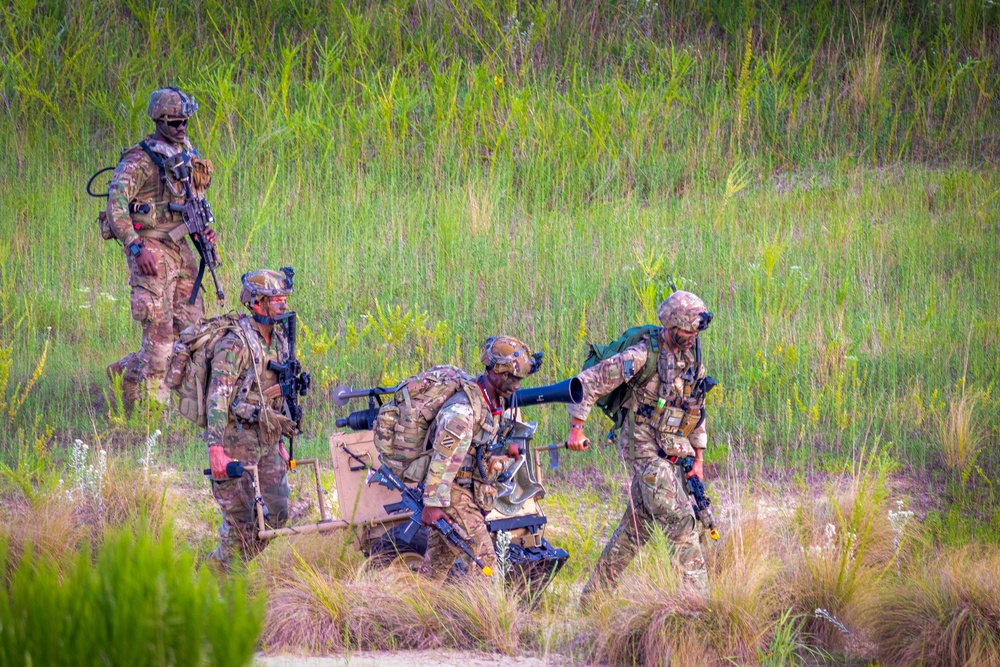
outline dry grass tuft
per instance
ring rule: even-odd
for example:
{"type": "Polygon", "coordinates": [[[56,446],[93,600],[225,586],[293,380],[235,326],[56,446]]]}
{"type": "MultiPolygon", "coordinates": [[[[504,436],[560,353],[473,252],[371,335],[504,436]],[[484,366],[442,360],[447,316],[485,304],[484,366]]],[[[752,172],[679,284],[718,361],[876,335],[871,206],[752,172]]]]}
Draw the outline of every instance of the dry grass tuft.
{"type": "Polygon", "coordinates": [[[159,535],[164,526],[167,517],[166,508],[166,485],[161,477],[155,476],[147,480],[137,480],[137,472],[135,466],[111,456],[108,462],[103,489],[103,515],[101,519],[104,526],[129,526],[144,534],[159,535]]]}
{"type": "Polygon", "coordinates": [[[87,527],[79,522],[74,515],[74,506],[53,493],[33,505],[22,499],[4,498],[4,510],[0,524],[0,540],[9,550],[8,564],[18,563],[29,546],[34,554],[57,564],[61,567],[66,566],[74,560],[78,549],[87,535],[87,527]]]}
{"type": "Polygon", "coordinates": [[[938,421],[941,454],[946,467],[961,478],[963,484],[968,480],[982,447],[985,429],[981,428],[977,418],[976,412],[981,396],[975,393],[967,393],[963,389],[959,397],[949,400],[948,411],[938,421]]]}
{"type": "Polygon", "coordinates": [[[992,547],[987,551],[964,548],[943,553],[924,567],[914,567],[911,576],[894,586],[881,588],[877,605],[872,608],[869,621],[879,648],[879,656],[885,665],[939,665],[943,667],[1000,667],[1000,551],[992,547]]]}
{"type": "Polygon", "coordinates": [[[136,483],[136,471],[125,459],[108,458],[83,492],[77,487],[68,470],[62,479],[56,479],[57,473],[50,470],[44,473],[60,484],[45,484],[46,491],[30,498],[19,492],[3,495],[3,511],[0,515],[0,539],[6,543],[16,561],[29,544],[36,555],[45,557],[61,565],[68,565],[85,541],[99,546],[104,540],[106,530],[122,526],[137,534],[159,535],[166,524],[165,487],[160,476],[136,483]]]}
{"type": "Polygon", "coordinates": [[[705,600],[680,587],[678,567],[674,564],[667,541],[661,535],[644,548],[642,560],[635,563],[635,572],[624,580],[616,592],[606,595],[596,603],[590,619],[595,639],[594,658],[616,664],[723,664],[723,657],[734,657],[742,661],[753,659],[759,642],[767,635],[780,608],[779,588],[775,586],[781,563],[773,554],[769,531],[755,517],[740,521],[739,526],[730,525],[725,532],[728,537],[711,560],[709,597],[705,600]]]}
{"type": "Polygon", "coordinates": [[[868,644],[861,630],[862,617],[873,601],[880,579],[894,563],[895,552],[892,532],[888,518],[888,490],[886,479],[893,465],[887,457],[872,449],[861,451],[851,471],[850,482],[846,488],[831,486],[826,497],[806,502],[797,513],[800,544],[798,549],[785,551],[786,566],[789,570],[788,587],[791,606],[806,619],[802,630],[822,647],[867,652],[868,644]]]}
{"type": "Polygon", "coordinates": [[[446,647],[515,654],[523,647],[521,632],[528,614],[516,595],[504,591],[491,580],[473,577],[459,583],[442,585],[396,567],[375,571],[358,554],[342,559],[328,557],[346,545],[345,537],[332,539],[341,544],[325,551],[319,562],[305,558],[306,549],[315,554],[318,544],[306,544],[302,552],[298,542],[280,547],[261,564],[268,586],[268,608],[263,641],[268,651],[301,650],[316,652],[339,652],[350,649],[376,650],[419,649],[446,647]]]}
{"type": "Polygon", "coordinates": [[[710,574],[710,588],[709,609],[712,616],[712,625],[717,629],[712,640],[716,648],[723,655],[747,658],[754,654],[756,646],[768,633],[781,608],[782,592],[778,582],[781,572],[781,561],[776,557],[772,531],[758,518],[748,518],[741,522],[739,531],[733,531],[731,538],[721,545],[715,565],[710,574]]]}

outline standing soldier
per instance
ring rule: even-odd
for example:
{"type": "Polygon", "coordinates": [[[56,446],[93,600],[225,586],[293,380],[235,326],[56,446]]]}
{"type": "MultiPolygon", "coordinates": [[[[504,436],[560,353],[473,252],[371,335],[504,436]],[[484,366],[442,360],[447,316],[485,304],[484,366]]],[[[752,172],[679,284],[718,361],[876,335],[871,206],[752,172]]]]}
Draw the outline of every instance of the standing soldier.
{"type": "MultiPolygon", "coordinates": [[[[505,336],[486,340],[480,359],[486,370],[475,379],[475,391],[456,391],[442,406],[431,424],[428,437],[432,445],[431,459],[424,481],[424,508],[421,515],[422,524],[432,525],[441,518],[463,530],[470,540],[473,554],[496,572],[496,555],[484,518],[492,510],[497,491],[494,485],[506,462],[504,457],[490,458],[484,449],[496,436],[503,418],[503,400],[508,399],[520,386],[521,381],[537,368],[527,345],[516,338],[505,336]]],[[[443,580],[460,552],[433,528],[429,533],[424,560],[418,572],[434,579],[443,580]]]]}
{"type": "Polygon", "coordinates": [[[708,443],[704,422],[704,402],[707,391],[706,372],[700,360],[699,332],[706,330],[712,318],[701,299],[689,292],[676,291],[660,305],[658,313],[662,328],[649,326],[631,330],[619,342],[630,345],[578,374],[584,386],[584,401],[567,407],[571,420],[568,448],[582,451],[588,443],[583,431],[584,423],[596,401],[620,388],[624,389],[617,426],[622,427],[619,443],[633,470],[629,503],[620,523],[605,547],[593,573],[582,594],[581,604],[586,605],[597,589],[612,587],[657,525],[662,529],[674,547],[685,585],[702,595],[708,595],[707,571],[691,504],[687,498],[683,473],[678,464],[681,458],[691,457],[694,461],[688,476],[703,477],[703,452],[708,443]]]}
{"type": "MultiPolygon", "coordinates": [[[[122,376],[123,400],[130,409],[138,399],[144,382],[147,395],[165,403],[170,396],[163,380],[173,343],[181,330],[203,318],[203,300],[194,294],[198,265],[190,247],[183,239],[187,232],[181,213],[170,208],[186,203],[189,193],[202,198],[211,181],[212,167],[210,161],[201,159],[188,140],[186,130],[188,119],[199,108],[194,99],[173,87],[152,92],[147,113],[155,123],[155,132],[123,152],[110,183],[106,217],[111,232],[124,247],[130,276],[132,317],[142,326],[141,348],[107,367],[109,377],[122,376]],[[186,184],[177,179],[179,174],[190,174],[190,183],[186,184]]],[[[215,233],[209,226],[204,233],[204,241],[214,245],[215,233]]]]}
{"type": "Polygon", "coordinates": [[[297,424],[285,414],[281,388],[273,367],[289,360],[289,343],[283,327],[275,328],[275,322],[286,314],[286,301],[292,290],[291,272],[259,270],[243,275],[240,300],[253,314],[240,316],[235,327],[221,337],[214,347],[206,406],[207,419],[206,442],[208,447],[213,493],[223,513],[219,547],[211,556],[226,566],[235,553],[249,561],[266,546],[266,542],[258,539],[255,504],[258,500],[249,472],[238,478],[227,478],[227,465],[234,460],[257,465],[260,484],[259,501],[263,501],[269,526],[278,529],[287,522],[289,490],[287,475],[289,457],[281,438],[297,434],[297,424]]]}

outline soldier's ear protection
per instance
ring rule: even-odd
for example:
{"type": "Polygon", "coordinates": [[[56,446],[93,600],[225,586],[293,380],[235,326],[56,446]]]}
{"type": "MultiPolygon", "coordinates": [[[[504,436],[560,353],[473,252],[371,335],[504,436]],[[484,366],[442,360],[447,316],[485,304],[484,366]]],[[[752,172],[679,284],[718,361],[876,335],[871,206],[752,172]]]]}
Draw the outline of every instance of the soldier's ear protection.
{"type": "Polygon", "coordinates": [[[529,371],[529,375],[537,372],[541,367],[543,362],[544,352],[540,351],[533,354],[531,358],[531,362],[529,371]]]}

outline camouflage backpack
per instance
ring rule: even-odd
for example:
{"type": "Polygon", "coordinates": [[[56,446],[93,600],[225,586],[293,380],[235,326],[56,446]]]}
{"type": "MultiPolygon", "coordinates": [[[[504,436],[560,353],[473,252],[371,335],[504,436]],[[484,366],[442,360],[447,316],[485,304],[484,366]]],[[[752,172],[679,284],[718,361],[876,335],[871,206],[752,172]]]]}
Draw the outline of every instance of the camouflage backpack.
{"type": "Polygon", "coordinates": [[[373,426],[374,443],[384,463],[406,480],[416,482],[422,481],[429,467],[431,451],[428,447],[430,426],[445,402],[459,391],[466,391],[474,410],[479,403],[476,399],[477,386],[473,377],[456,367],[448,365],[437,365],[402,382],[394,394],[392,399],[381,407],[373,426]]]}
{"type": "MultiPolygon", "coordinates": [[[[215,347],[228,331],[237,331],[248,346],[258,346],[256,338],[249,335],[246,319],[235,313],[229,313],[202,320],[184,329],[174,344],[165,379],[167,385],[178,400],[178,410],[183,417],[203,428],[207,426],[207,395],[211,372],[211,365],[215,347]]],[[[263,358],[259,349],[252,355],[257,358],[263,358]]],[[[247,374],[248,380],[253,375],[247,374]]]]}
{"type": "Polygon", "coordinates": [[[606,345],[592,344],[582,368],[585,370],[637,344],[646,339],[649,351],[646,362],[642,369],[637,369],[631,380],[620,385],[614,390],[598,399],[595,404],[614,422],[614,429],[621,429],[628,413],[624,406],[633,396],[633,387],[645,384],[657,371],[657,364],[660,350],[659,339],[662,327],[655,325],[643,325],[629,328],[616,340],[606,345]]]}

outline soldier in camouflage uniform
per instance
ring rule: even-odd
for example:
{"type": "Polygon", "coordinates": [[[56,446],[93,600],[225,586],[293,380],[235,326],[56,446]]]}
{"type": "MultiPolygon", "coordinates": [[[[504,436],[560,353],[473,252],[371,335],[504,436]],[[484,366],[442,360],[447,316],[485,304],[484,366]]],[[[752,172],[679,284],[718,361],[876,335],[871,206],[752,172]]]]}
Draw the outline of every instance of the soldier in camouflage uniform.
{"type": "MultiPolygon", "coordinates": [[[[109,377],[122,376],[123,398],[130,408],[140,396],[140,388],[145,384],[148,395],[165,404],[170,394],[163,380],[173,343],[181,330],[203,318],[203,306],[200,294],[194,304],[189,303],[198,267],[194,254],[183,237],[186,233],[181,214],[168,210],[168,203],[181,204],[187,199],[184,188],[170,168],[161,169],[155,162],[171,164],[171,160],[191,160],[191,184],[197,195],[202,197],[211,180],[212,163],[199,157],[186,136],[187,120],[199,108],[195,100],[173,87],[152,92],[147,112],[156,124],[156,132],[123,152],[110,183],[106,217],[111,232],[124,248],[130,276],[132,317],[141,325],[142,339],[140,349],[109,365],[107,369],[109,377]]],[[[205,235],[208,241],[215,243],[215,232],[209,229],[205,235]]]]}
{"type": "MultiPolygon", "coordinates": [[[[485,564],[496,571],[496,555],[484,518],[492,510],[497,491],[494,483],[510,459],[504,456],[489,457],[484,447],[495,438],[503,417],[502,400],[510,397],[520,386],[520,381],[531,373],[532,355],[526,344],[511,336],[487,339],[480,358],[486,370],[476,378],[477,392],[458,391],[446,401],[431,424],[429,436],[433,452],[424,483],[424,509],[420,518],[425,525],[431,525],[441,518],[458,527],[470,538],[472,551],[485,564]],[[482,447],[482,466],[478,465],[476,451],[482,447]]],[[[431,529],[420,574],[443,581],[460,552],[443,538],[439,532],[431,529]]],[[[516,451],[508,451],[507,456],[516,456],[516,451]]]]}
{"type": "Polygon", "coordinates": [[[285,274],[270,270],[258,270],[243,276],[240,300],[253,314],[239,318],[238,328],[225,334],[215,345],[207,398],[207,419],[206,438],[213,480],[213,494],[223,513],[219,548],[211,555],[225,566],[236,553],[248,561],[264,549],[266,542],[257,538],[255,495],[250,472],[237,479],[227,479],[226,466],[232,460],[257,465],[260,483],[259,495],[264,504],[268,525],[272,528],[281,528],[288,519],[289,486],[287,482],[288,454],[280,437],[296,435],[295,423],[283,413],[283,402],[276,374],[268,368],[268,362],[284,363],[288,356],[288,343],[282,329],[274,326],[275,320],[286,312],[286,301],[292,290],[285,274]]]}
{"type": "MultiPolygon", "coordinates": [[[[692,457],[695,461],[690,475],[703,476],[703,452],[708,443],[704,422],[704,398],[691,400],[696,381],[706,378],[705,368],[696,361],[695,347],[698,334],[707,327],[712,317],[700,298],[688,292],[678,290],[661,304],[658,313],[662,325],[658,337],[656,370],[642,386],[633,386],[632,398],[624,405],[630,413],[620,435],[620,445],[633,470],[628,506],[620,523],[607,544],[583,593],[581,603],[585,605],[598,588],[612,587],[657,526],[663,530],[673,545],[685,586],[707,596],[707,571],[692,506],[686,493],[682,469],[674,463],[678,458],[692,457]],[[670,406],[683,406],[687,435],[678,435],[679,409],[671,413],[670,406]]],[[[583,425],[596,401],[602,396],[637,377],[652,356],[650,340],[643,338],[640,342],[580,373],[579,377],[584,387],[584,399],[580,404],[567,406],[572,422],[567,446],[575,450],[585,449],[588,443],[583,431],[583,425]]]]}

